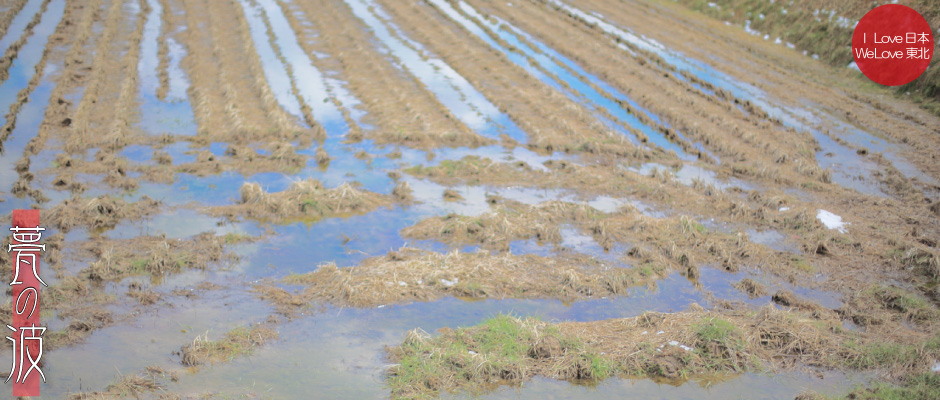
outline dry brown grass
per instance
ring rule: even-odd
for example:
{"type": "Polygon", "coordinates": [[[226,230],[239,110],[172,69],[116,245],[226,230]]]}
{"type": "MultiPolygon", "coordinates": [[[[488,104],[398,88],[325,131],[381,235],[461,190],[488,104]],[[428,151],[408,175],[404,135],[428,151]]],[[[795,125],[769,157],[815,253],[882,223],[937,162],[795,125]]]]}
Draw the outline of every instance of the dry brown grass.
{"type": "Polygon", "coordinates": [[[34,27],[40,23],[41,18],[48,7],[50,0],[44,0],[39,10],[27,24],[23,32],[19,32],[19,38],[10,44],[5,53],[0,60],[0,81],[5,81],[9,76],[9,71],[14,59],[16,59],[19,51],[33,33],[34,27]]]}
{"type": "Polygon", "coordinates": [[[491,48],[479,38],[451,28],[450,21],[431,6],[422,2],[403,3],[390,1],[379,1],[380,6],[387,11],[409,37],[424,44],[431,52],[439,57],[466,79],[528,135],[528,141],[536,148],[548,151],[562,151],[581,152],[584,147],[596,148],[597,153],[614,154],[624,159],[638,160],[655,157],[650,152],[633,145],[625,136],[613,131],[599,121],[585,105],[570,101],[565,95],[544,83],[491,48]]]}
{"type": "Polygon", "coordinates": [[[356,267],[339,268],[332,264],[321,265],[313,272],[285,277],[284,282],[305,285],[306,289],[299,295],[271,289],[260,290],[263,296],[280,305],[307,304],[315,300],[325,301],[333,304],[366,307],[414,301],[430,301],[448,296],[476,298],[553,298],[567,301],[625,294],[629,288],[644,284],[661,277],[664,271],[659,267],[629,269],[625,268],[607,268],[584,256],[542,257],[533,255],[491,254],[487,252],[463,253],[456,251],[445,254],[407,248],[402,248],[385,256],[369,258],[356,267]]]}
{"type": "MultiPolygon", "coordinates": [[[[64,149],[68,152],[77,152],[92,147],[127,143],[121,138],[106,134],[99,134],[99,130],[107,129],[116,117],[123,117],[115,114],[121,107],[115,103],[122,90],[121,85],[125,79],[136,79],[137,70],[129,65],[132,51],[123,52],[122,45],[132,46],[139,45],[139,35],[135,43],[114,40],[115,37],[131,37],[139,24],[123,24],[123,11],[120,5],[112,3],[107,12],[103,30],[95,46],[93,63],[95,67],[89,71],[83,95],[72,117],[71,134],[65,137],[64,149]],[[120,142],[110,142],[114,140],[120,140],[120,142]]],[[[129,91],[132,86],[124,86],[129,91]]]]}
{"type": "MultiPolygon", "coordinates": [[[[115,316],[109,311],[102,309],[102,305],[114,300],[102,295],[77,282],[66,282],[49,288],[56,291],[51,295],[55,297],[55,305],[50,304],[47,309],[56,309],[58,317],[68,319],[68,324],[60,329],[46,332],[43,336],[45,349],[50,350],[75,344],[84,340],[96,330],[115,323],[115,316]]],[[[47,307],[45,300],[48,296],[44,298],[43,307],[47,307]]]]}
{"type": "Polygon", "coordinates": [[[63,231],[67,232],[73,228],[80,227],[92,230],[98,230],[112,227],[123,220],[136,220],[154,214],[161,204],[144,195],[139,200],[131,204],[121,198],[103,195],[98,197],[90,198],[82,198],[76,197],[58,204],[45,213],[43,217],[45,221],[63,231]]]}
{"type": "Polygon", "coordinates": [[[842,317],[859,325],[874,329],[882,328],[890,331],[894,325],[912,322],[927,329],[935,323],[940,313],[934,303],[927,299],[922,294],[895,286],[876,284],[852,294],[847,298],[844,305],[838,311],[842,317]]]}
{"type": "Polygon", "coordinates": [[[767,288],[761,283],[756,281],[749,278],[746,278],[734,283],[733,286],[737,289],[747,294],[749,297],[754,298],[761,297],[767,294],[767,288]]]}
{"type": "Polygon", "coordinates": [[[180,239],[175,240],[152,236],[142,236],[125,240],[99,240],[87,242],[83,247],[98,259],[84,269],[79,275],[93,281],[102,281],[119,280],[128,276],[145,275],[157,278],[189,269],[206,269],[212,263],[222,261],[226,255],[224,249],[224,239],[207,232],[184,240],[180,239]]]}
{"type": "Polygon", "coordinates": [[[330,58],[313,60],[321,70],[341,72],[350,90],[369,112],[365,117],[368,122],[378,127],[365,133],[379,143],[391,143],[429,149],[438,146],[463,146],[474,147],[494,143],[490,139],[482,137],[460,122],[425,86],[391,63],[387,62],[386,56],[373,46],[360,45],[373,40],[367,27],[358,20],[346,6],[332,3],[317,4],[298,2],[285,6],[301,12],[299,17],[292,12],[286,12],[289,22],[301,38],[312,38],[311,30],[300,24],[301,17],[316,26],[316,34],[330,36],[333,40],[300,40],[300,44],[310,53],[319,52],[332,54],[330,58]]]}
{"type": "Polygon", "coordinates": [[[125,296],[137,300],[142,305],[150,305],[154,304],[162,298],[162,296],[151,288],[145,288],[141,285],[136,283],[131,283],[125,296]]]}
{"type": "Polygon", "coordinates": [[[681,271],[691,280],[697,280],[699,267],[703,265],[718,265],[733,272],[743,267],[763,267],[781,275],[791,277],[806,273],[805,261],[751,242],[744,235],[709,230],[692,218],[684,215],[666,218],[654,218],[643,214],[630,205],[611,213],[602,212],[585,204],[551,201],[532,206],[492,197],[494,204],[489,212],[477,217],[452,215],[428,218],[402,230],[402,236],[417,239],[431,239],[458,245],[479,245],[485,248],[506,251],[512,241],[532,239],[542,242],[557,243],[561,241],[560,228],[569,225],[592,237],[603,249],[610,251],[617,244],[629,245],[632,249],[625,255],[625,259],[637,265],[648,264],[660,265],[668,269],[681,271]]]}
{"type": "Polygon", "coordinates": [[[98,392],[85,392],[75,393],[68,395],[68,400],[100,400],[118,398],[138,398],[142,395],[153,392],[164,392],[165,385],[169,382],[176,382],[178,379],[178,373],[174,371],[169,371],[157,366],[149,366],[143,371],[133,375],[127,375],[119,374],[117,381],[107,386],[104,391],[98,392]]]}
{"type": "MultiPolygon", "coordinates": [[[[44,337],[49,349],[71,345],[82,341],[98,329],[114,323],[122,317],[104,309],[104,305],[112,303],[116,300],[115,295],[106,291],[103,281],[118,281],[131,276],[147,276],[155,285],[169,274],[177,273],[186,269],[204,269],[231,256],[224,252],[223,245],[228,242],[225,237],[219,237],[206,233],[182,240],[171,240],[161,237],[146,236],[120,240],[95,239],[82,243],[77,249],[83,257],[90,257],[96,260],[74,275],[60,276],[58,281],[44,291],[43,308],[56,311],[56,316],[69,322],[64,328],[49,332],[44,337]]],[[[127,298],[135,300],[139,307],[151,307],[162,298],[161,294],[134,281],[128,287],[127,298]]]]}
{"type": "Polygon", "coordinates": [[[248,146],[241,146],[233,144],[226,149],[225,155],[231,158],[222,160],[227,168],[236,170],[244,173],[256,171],[277,171],[296,172],[302,169],[306,165],[307,157],[296,153],[293,145],[286,142],[273,142],[266,146],[269,154],[263,155],[248,146]]]}
{"type": "MultiPolygon", "coordinates": [[[[665,255],[669,262],[691,261],[688,265],[712,264],[733,271],[743,268],[762,268],[796,284],[818,273],[827,274],[832,278],[822,284],[844,293],[861,290],[886,276],[922,284],[935,275],[937,260],[932,244],[940,243],[940,231],[934,223],[936,215],[923,210],[923,204],[860,196],[835,187],[827,191],[824,198],[813,196],[801,199],[778,188],[749,191],[730,189],[723,192],[707,185],[698,184],[683,186],[666,174],[656,170],[648,176],[603,165],[577,165],[560,161],[545,162],[549,173],[472,156],[458,161],[445,161],[436,166],[405,169],[406,173],[433,180],[446,185],[467,184],[553,188],[572,190],[582,195],[604,195],[636,199],[669,210],[669,214],[700,216],[683,222],[672,219],[648,219],[633,217],[627,213],[599,219],[598,223],[581,222],[573,224],[592,233],[599,244],[646,242],[655,247],[638,249],[665,255]],[[701,230],[695,219],[709,219],[720,226],[778,231],[802,250],[803,255],[789,255],[750,242],[745,234],[731,235],[701,230]],[[817,207],[833,210],[853,224],[847,235],[827,229],[816,219],[817,207]],[[684,226],[677,231],[676,221],[684,226]],[[923,217],[910,218],[905,215],[918,215],[923,217]]],[[[503,211],[500,216],[523,224],[546,221],[551,215],[533,215],[523,208],[523,219],[503,211]]],[[[443,234],[433,229],[423,229],[421,235],[446,240],[463,235],[443,234]]],[[[422,221],[425,228],[444,226],[440,221],[431,224],[422,221]]],[[[488,228],[499,226],[500,218],[494,218],[488,228]]]]}
{"type": "Polygon", "coordinates": [[[26,4],[28,0],[16,0],[12,1],[8,4],[9,8],[0,16],[0,36],[5,35],[9,26],[14,18],[26,4]]]}
{"type": "Polygon", "coordinates": [[[226,333],[222,338],[215,340],[208,340],[208,332],[204,335],[196,337],[191,344],[181,348],[180,356],[182,365],[187,366],[194,366],[229,361],[236,357],[249,354],[256,348],[263,346],[269,341],[279,338],[278,332],[263,324],[253,324],[249,327],[240,327],[226,333]]]}
{"type": "Polygon", "coordinates": [[[727,311],[706,311],[694,304],[690,311],[667,314],[648,312],[638,317],[587,322],[549,323],[533,319],[498,316],[474,327],[442,330],[440,335],[433,337],[419,330],[410,332],[402,345],[386,349],[396,364],[388,371],[394,397],[417,397],[437,395],[441,391],[467,390],[476,394],[497,384],[519,384],[535,375],[557,379],[594,381],[621,374],[648,376],[660,379],[683,380],[698,374],[735,373],[750,370],[780,370],[801,366],[833,367],[839,363],[841,343],[854,335],[838,330],[833,323],[766,306],[757,312],[727,311]]]}
{"type": "Polygon", "coordinates": [[[277,222],[301,221],[314,222],[324,218],[349,216],[363,214],[393,203],[393,197],[362,190],[349,183],[345,183],[335,188],[327,189],[316,179],[309,179],[294,182],[284,191],[272,193],[266,192],[258,183],[244,183],[240,189],[240,199],[237,205],[215,207],[209,210],[214,214],[229,216],[238,215],[253,219],[279,221],[277,222]]]}
{"type": "Polygon", "coordinates": [[[456,190],[450,189],[445,189],[442,196],[445,201],[460,201],[464,200],[463,196],[458,192],[456,190]]]}
{"type": "Polygon", "coordinates": [[[540,242],[557,243],[561,240],[559,224],[567,215],[552,215],[537,209],[531,213],[499,206],[494,210],[478,217],[470,217],[453,214],[441,217],[428,218],[402,230],[402,236],[422,240],[431,239],[459,245],[478,244],[488,249],[507,251],[512,241],[534,238],[540,242]]]}

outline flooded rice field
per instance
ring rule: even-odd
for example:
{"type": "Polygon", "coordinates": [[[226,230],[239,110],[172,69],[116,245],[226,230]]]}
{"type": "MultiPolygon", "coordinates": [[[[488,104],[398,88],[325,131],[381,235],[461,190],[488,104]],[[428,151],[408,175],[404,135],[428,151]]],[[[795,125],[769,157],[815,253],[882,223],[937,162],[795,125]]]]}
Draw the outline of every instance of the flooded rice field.
{"type": "Polygon", "coordinates": [[[129,398],[732,398],[927,398],[940,391],[940,117],[798,52],[663,0],[422,0],[0,0],[0,214],[36,207],[46,228],[41,321],[45,324],[42,397],[80,399],[129,398]]]}

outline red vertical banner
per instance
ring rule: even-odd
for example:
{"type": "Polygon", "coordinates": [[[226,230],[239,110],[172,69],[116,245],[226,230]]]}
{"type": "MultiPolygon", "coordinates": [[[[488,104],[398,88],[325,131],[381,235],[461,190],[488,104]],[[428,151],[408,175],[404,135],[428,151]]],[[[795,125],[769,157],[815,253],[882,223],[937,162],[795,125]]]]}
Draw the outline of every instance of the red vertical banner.
{"type": "Polygon", "coordinates": [[[40,380],[46,381],[40,365],[42,354],[42,335],[46,329],[40,325],[40,288],[45,285],[39,276],[40,254],[46,249],[41,239],[44,229],[40,225],[40,211],[32,210],[13,210],[12,215],[10,246],[4,250],[10,253],[13,264],[13,277],[11,281],[12,324],[5,326],[7,338],[13,345],[13,357],[10,374],[6,381],[12,383],[12,396],[40,396],[40,380]]]}

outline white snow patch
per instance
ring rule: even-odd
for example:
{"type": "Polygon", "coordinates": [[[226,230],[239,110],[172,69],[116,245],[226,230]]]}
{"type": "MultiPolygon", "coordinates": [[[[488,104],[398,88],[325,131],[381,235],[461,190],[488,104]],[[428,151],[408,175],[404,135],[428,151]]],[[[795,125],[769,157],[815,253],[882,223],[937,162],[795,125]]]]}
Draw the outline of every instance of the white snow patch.
{"type": "Polygon", "coordinates": [[[846,233],[847,231],[846,227],[850,223],[842,221],[842,217],[825,210],[820,209],[817,214],[817,218],[829,229],[835,229],[842,233],[846,233]]]}

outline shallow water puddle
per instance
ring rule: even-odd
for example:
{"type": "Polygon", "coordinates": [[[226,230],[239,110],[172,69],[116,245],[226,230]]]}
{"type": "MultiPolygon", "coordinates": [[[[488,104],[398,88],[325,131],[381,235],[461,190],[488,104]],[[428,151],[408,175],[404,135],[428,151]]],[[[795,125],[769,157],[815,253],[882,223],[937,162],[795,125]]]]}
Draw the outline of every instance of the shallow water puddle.
{"type": "Polygon", "coordinates": [[[676,181],[685,186],[693,186],[697,181],[704,185],[710,185],[722,191],[735,187],[745,190],[754,190],[755,188],[752,184],[735,178],[721,179],[717,178],[717,174],[713,171],[708,170],[696,165],[688,164],[684,164],[677,170],[668,167],[657,163],[646,163],[636,167],[627,167],[626,169],[641,175],[647,176],[651,174],[655,171],[672,173],[676,181]]]}
{"type": "Polygon", "coordinates": [[[166,29],[167,35],[161,35],[163,29],[161,16],[164,10],[159,0],[147,0],[151,9],[147,16],[141,41],[140,58],[138,64],[140,111],[140,120],[137,125],[147,133],[155,135],[166,134],[195,136],[197,132],[195,117],[186,92],[189,86],[188,79],[179,65],[186,53],[185,48],[170,36],[170,29],[166,29]],[[159,64],[158,47],[161,39],[166,41],[168,62],[167,70],[168,86],[165,100],[160,100],[156,94],[161,84],[158,75],[159,64]]]}
{"type": "Polygon", "coordinates": [[[209,216],[192,209],[184,208],[175,208],[163,212],[157,215],[142,221],[122,221],[114,227],[103,233],[103,237],[111,239],[131,239],[138,236],[163,235],[168,239],[183,239],[206,232],[211,232],[217,235],[236,234],[249,234],[253,236],[261,234],[260,230],[245,224],[219,224],[220,219],[209,216]]]}
{"type": "Polygon", "coordinates": [[[150,165],[154,164],[152,158],[154,151],[151,146],[141,145],[131,145],[123,148],[118,154],[123,157],[135,163],[150,165]]]}
{"type": "MultiPolygon", "coordinates": [[[[312,271],[321,263],[334,262],[341,267],[354,266],[366,258],[383,255],[390,251],[406,246],[416,246],[437,251],[445,250],[449,247],[434,241],[416,241],[402,237],[400,231],[426,218],[454,213],[467,216],[481,215],[491,209],[485,198],[488,193],[511,198],[511,194],[501,190],[478,187],[455,188],[464,197],[464,201],[448,202],[443,200],[443,191],[448,188],[429,181],[403,177],[404,182],[408,182],[414,192],[416,203],[406,207],[381,208],[370,213],[340,218],[329,218],[314,222],[273,226],[277,239],[261,243],[254,254],[247,254],[239,264],[249,276],[281,276],[291,273],[302,273],[312,271]],[[273,272],[269,265],[275,266],[273,272]]],[[[610,258],[622,252],[616,251],[607,254],[597,245],[597,254],[610,258]]],[[[517,198],[513,200],[529,200],[534,204],[549,199],[517,198]]],[[[474,249],[465,247],[461,250],[470,251],[474,249]]],[[[521,255],[525,253],[521,248],[517,248],[521,255]]]]}
{"type": "Polygon", "coordinates": [[[629,268],[630,266],[619,259],[618,255],[625,255],[630,247],[620,244],[615,245],[612,249],[608,251],[601,247],[594,238],[571,226],[565,226],[560,229],[560,233],[562,238],[560,245],[562,249],[573,251],[587,255],[593,258],[604,262],[606,266],[621,267],[629,268]]]}
{"type": "MultiPolygon", "coordinates": [[[[97,330],[83,343],[49,351],[47,366],[42,367],[47,376],[56,376],[42,385],[43,396],[63,398],[67,392],[76,392],[93,388],[103,388],[115,380],[117,374],[132,374],[154,364],[169,369],[179,369],[179,358],[170,354],[192,341],[195,336],[207,333],[210,339],[217,338],[234,327],[242,326],[262,320],[271,312],[269,305],[265,304],[243,287],[236,290],[228,289],[197,291],[197,296],[192,298],[170,295],[153,307],[147,309],[130,323],[122,323],[97,330]],[[161,307],[162,301],[169,301],[173,306],[161,307]]],[[[203,276],[178,287],[191,287],[203,279],[219,283],[219,277],[203,276]]],[[[129,298],[129,303],[118,306],[120,313],[132,312],[135,306],[129,298]]],[[[167,293],[173,288],[162,287],[167,293]]]]}
{"type": "Polygon", "coordinates": [[[124,199],[130,201],[135,200],[145,195],[166,205],[181,205],[191,202],[196,202],[206,206],[219,206],[233,203],[238,197],[238,190],[247,178],[239,173],[229,171],[215,175],[200,177],[189,174],[177,174],[173,183],[168,184],[149,182],[141,182],[137,190],[124,199]]]}
{"type": "MultiPolygon", "coordinates": [[[[42,16],[40,22],[34,26],[32,35],[28,37],[24,45],[20,48],[9,69],[9,77],[0,84],[0,119],[0,125],[6,123],[6,114],[12,104],[17,101],[19,92],[28,86],[29,81],[36,72],[35,68],[41,59],[50,35],[54,32],[64,13],[65,6],[64,2],[50,2],[42,16]]],[[[15,32],[12,25],[7,32],[9,36],[21,33],[23,28],[15,32]]],[[[11,148],[4,142],[4,152],[17,151],[15,147],[11,148]]],[[[41,1],[32,1],[23,9],[25,13],[32,3],[41,3],[41,1]]],[[[43,72],[43,77],[48,76],[48,65],[47,70],[43,72]]]]}
{"type": "Polygon", "coordinates": [[[25,30],[27,25],[33,20],[36,14],[41,11],[41,6],[44,0],[29,0],[13,19],[7,29],[6,33],[0,40],[0,54],[4,54],[9,49],[10,45],[17,41],[25,30]]]}
{"type": "Polygon", "coordinates": [[[255,50],[260,59],[265,78],[278,103],[284,110],[298,118],[300,122],[304,120],[298,98],[292,94],[291,78],[268,39],[266,26],[259,8],[249,6],[246,1],[239,1],[246,17],[255,50]]]}
{"type": "Polygon", "coordinates": [[[564,92],[560,85],[553,83],[562,81],[568,87],[574,90],[576,94],[566,93],[575,100],[593,110],[603,110],[617,121],[614,127],[632,140],[635,144],[639,144],[634,135],[620,127],[625,125],[642,132],[655,145],[665,150],[674,152],[679,158],[691,161],[698,158],[685,152],[682,147],[668,140],[660,132],[646,124],[617,104],[616,100],[627,103],[657,123],[661,123],[661,118],[638,106],[636,102],[621,93],[595,76],[588,73],[575,63],[542,43],[522,30],[499,18],[493,22],[481,15],[467,3],[462,1],[458,3],[459,8],[470,17],[473,21],[463,16],[447,2],[436,0],[430,1],[449,17],[496,49],[508,57],[515,63],[528,71],[533,72],[529,60],[534,60],[537,65],[552,76],[547,76],[541,73],[534,74],[537,78],[564,92]],[[496,35],[511,46],[512,51],[490,38],[490,34],[496,35]],[[521,58],[513,51],[520,51],[525,54],[521,58]],[[481,26],[488,31],[482,31],[481,26]]]}
{"type": "Polygon", "coordinates": [[[581,165],[575,156],[556,151],[549,155],[542,155],[521,146],[514,147],[510,150],[505,147],[496,145],[471,148],[463,147],[455,148],[447,147],[434,149],[431,158],[428,158],[428,154],[420,151],[411,151],[407,149],[398,149],[405,152],[401,158],[402,166],[429,166],[436,165],[445,160],[457,160],[469,156],[476,156],[482,158],[487,158],[495,161],[510,162],[516,160],[523,162],[529,167],[538,171],[549,171],[544,164],[548,161],[558,161],[563,160],[576,165],[581,165]]]}
{"type": "MultiPolygon", "coordinates": [[[[821,168],[828,168],[833,172],[832,179],[834,183],[871,195],[887,196],[881,188],[880,183],[873,176],[873,172],[880,169],[876,164],[860,156],[853,150],[836,142],[815,125],[822,123],[834,123],[838,128],[832,130],[836,136],[861,143],[867,141],[874,144],[878,142],[874,136],[855,129],[849,129],[834,116],[826,113],[817,118],[814,113],[801,107],[779,106],[772,104],[764,91],[752,85],[733,78],[701,61],[690,58],[678,52],[669,49],[653,39],[642,37],[607,22],[603,18],[583,11],[560,0],[549,0],[550,4],[569,13],[575,18],[590,25],[595,25],[608,34],[633,46],[654,53],[679,71],[691,74],[699,79],[729,92],[736,97],[750,102],[767,112],[773,118],[779,119],[784,126],[810,132],[822,149],[815,156],[821,168]]],[[[899,169],[907,175],[922,176],[922,172],[898,155],[886,156],[889,160],[900,164],[899,169]]],[[[684,81],[689,80],[677,73],[684,81]]]]}
{"type": "MultiPolygon", "coordinates": [[[[633,288],[629,297],[580,301],[568,305],[552,300],[496,300],[462,301],[451,297],[428,303],[422,302],[369,309],[346,309],[328,308],[309,317],[290,321],[279,326],[280,338],[249,356],[201,370],[197,375],[183,374],[179,382],[170,384],[169,390],[185,393],[195,393],[207,390],[224,393],[262,393],[267,396],[293,398],[309,392],[309,387],[316,387],[319,395],[326,397],[384,398],[388,394],[381,377],[388,365],[384,357],[384,346],[399,344],[405,332],[417,328],[429,332],[445,327],[469,326],[500,313],[509,313],[520,316],[536,316],[549,321],[586,321],[637,316],[646,311],[673,312],[684,310],[692,303],[705,304],[705,300],[689,281],[675,273],[657,283],[655,290],[633,288]],[[293,379],[297,374],[305,376],[303,380],[293,379]]],[[[722,395],[727,396],[727,388],[739,387],[742,393],[790,394],[808,387],[821,391],[838,393],[861,378],[846,379],[835,372],[824,380],[793,374],[770,377],[754,374],[746,374],[703,385],[683,384],[675,386],[661,386],[649,380],[609,379],[601,382],[595,391],[565,382],[536,378],[522,388],[500,387],[488,397],[517,396],[527,398],[539,395],[544,384],[575,398],[597,398],[598,393],[607,393],[614,398],[628,392],[633,393],[637,385],[644,386],[649,396],[686,394],[695,398],[714,395],[717,388],[722,388],[722,395]]]]}
{"type": "MultiPolygon", "coordinates": [[[[323,126],[329,136],[341,137],[348,132],[349,127],[340,110],[331,102],[330,91],[343,93],[346,89],[341,86],[329,87],[324,76],[313,64],[309,57],[299,44],[296,34],[292,29],[281,8],[273,0],[258,0],[254,2],[241,1],[242,7],[246,10],[246,14],[252,14],[250,10],[255,11],[254,18],[249,18],[249,25],[252,31],[259,30],[263,26],[267,27],[268,33],[273,36],[274,44],[273,50],[276,55],[280,55],[286,63],[285,67],[293,75],[286,75],[292,78],[297,89],[299,98],[312,109],[312,114],[316,121],[323,126]]],[[[352,98],[352,94],[344,93],[339,97],[346,98],[352,98]]],[[[259,43],[255,42],[256,48],[259,43]]]]}
{"type": "MultiPolygon", "coordinates": [[[[453,213],[470,216],[480,215],[490,210],[490,206],[486,201],[487,193],[528,204],[535,204],[552,200],[576,201],[575,196],[561,191],[524,188],[491,188],[472,186],[454,188],[465,200],[454,202],[443,201],[443,193],[447,187],[425,180],[404,176],[402,180],[411,186],[416,202],[406,207],[394,206],[384,207],[366,214],[270,226],[277,238],[262,241],[250,252],[245,253],[236,268],[250,276],[259,277],[309,272],[322,263],[331,261],[340,266],[352,266],[369,257],[384,255],[389,251],[408,245],[416,245],[437,250],[447,247],[428,241],[422,244],[402,237],[399,231],[426,218],[453,213]]],[[[246,179],[263,182],[262,186],[272,191],[283,190],[295,179],[278,174],[260,174],[245,178],[239,174],[225,173],[220,175],[200,178],[181,173],[173,185],[142,184],[140,189],[128,199],[135,199],[144,194],[158,200],[167,200],[167,205],[181,205],[195,200],[202,205],[221,205],[233,203],[238,197],[238,189],[246,179]]],[[[124,221],[103,235],[113,238],[132,237],[138,234],[165,234],[172,238],[189,236],[206,230],[217,234],[236,233],[260,234],[262,227],[269,224],[250,221],[233,224],[219,225],[220,219],[207,216],[191,209],[177,208],[141,221],[124,221]]],[[[608,212],[614,211],[627,201],[602,196],[587,203],[608,212]]],[[[608,254],[595,244],[597,252],[588,253],[616,260],[612,254],[622,254],[621,249],[608,254]]],[[[394,182],[389,180],[379,193],[389,193],[394,182]]]]}
{"type": "Polygon", "coordinates": [[[187,393],[223,390],[241,393],[251,391],[279,398],[298,398],[309,392],[309,387],[316,387],[318,396],[329,398],[383,398],[389,395],[381,379],[386,364],[383,351],[385,345],[398,345],[406,332],[417,327],[431,333],[440,328],[472,325],[499,313],[539,316],[546,320],[587,320],[636,316],[647,310],[666,312],[683,310],[691,303],[704,301],[684,278],[674,276],[661,281],[656,292],[650,292],[643,288],[632,289],[630,298],[588,300],[567,305],[555,300],[496,300],[464,301],[453,298],[446,298],[435,302],[394,305],[373,309],[342,309],[330,308],[309,317],[295,320],[278,326],[281,339],[256,351],[252,356],[204,369],[196,375],[183,374],[179,383],[170,385],[167,389],[187,393]]]}
{"type": "Polygon", "coordinates": [[[195,136],[197,132],[195,118],[190,103],[186,100],[177,99],[167,102],[161,101],[154,96],[144,94],[140,95],[142,113],[138,125],[142,130],[153,135],[167,134],[172,135],[195,136]]]}
{"type": "Polygon", "coordinates": [[[142,94],[150,94],[155,96],[160,84],[157,72],[159,67],[158,48],[162,24],[161,15],[163,10],[159,1],[155,0],[147,0],[147,3],[150,8],[150,12],[146,15],[146,19],[140,45],[140,54],[138,64],[138,77],[142,94]]]}
{"type": "MultiPolygon", "coordinates": [[[[764,375],[753,373],[747,373],[734,376],[704,377],[698,380],[672,383],[658,383],[648,379],[609,379],[592,386],[581,385],[540,377],[536,377],[520,388],[502,387],[492,393],[472,398],[491,399],[535,399],[558,398],[558,393],[564,393],[564,399],[625,398],[624,393],[630,393],[628,398],[641,399],[709,399],[722,400],[734,398],[747,399],[789,399],[794,398],[805,390],[813,390],[825,395],[839,396],[856,385],[865,383],[868,379],[864,374],[845,375],[841,373],[833,372],[821,377],[809,374],[797,373],[781,375],[764,375]]],[[[464,395],[441,397],[463,399],[471,397],[464,395]]]]}
{"type": "Polygon", "coordinates": [[[181,64],[186,52],[184,46],[171,37],[167,37],[167,41],[169,62],[168,69],[168,86],[167,99],[175,102],[187,100],[187,91],[189,83],[185,73],[181,68],[181,64]]]}
{"type": "Polygon", "coordinates": [[[936,185],[937,180],[923,172],[900,154],[905,151],[900,145],[888,141],[840,120],[835,119],[828,121],[834,124],[838,130],[840,139],[844,140],[850,144],[870,151],[880,153],[900,172],[908,179],[917,179],[924,183],[936,185]]]}
{"type": "MultiPolygon", "coordinates": [[[[727,300],[745,303],[758,307],[768,304],[773,304],[772,297],[778,290],[786,290],[806,299],[813,301],[826,308],[835,309],[842,307],[842,295],[836,292],[816,289],[794,285],[778,277],[769,274],[756,271],[747,271],[729,272],[722,269],[705,266],[699,269],[700,274],[698,281],[703,288],[719,299],[727,300]],[[767,292],[762,295],[752,297],[731,285],[747,277],[766,286],[767,292]]],[[[817,280],[823,280],[825,277],[818,277],[817,280]]]]}
{"type": "Polygon", "coordinates": [[[481,135],[496,139],[502,133],[521,143],[526,143],[526,135],[508,116],[501,112],[463,77],[442,60],[432,54],[420,44],[408,38],[392,21],[380,6],[369,0],[347,0],[346,3],[355,15],[373,30],[374,36],[378,41],[380,52],[392,55],[400,68],[408,72],[420,81],[462,122],[481,135]]]}
{"type": "Polygon", "coordinates": [[[813,136],[822,149],[816,152],[816,160],[820,167],[829,169],[831,173],[831,180],[838,185],[855,190],[861,193],[884,197],[888,197],[878,182],[872,179],[873,174],[881,169],[878,165],[859,156],[856,151],[840,144],[824,133],[817,129],[809,129],[813,136]]]}
{"type": "Polygon", "coordinates": [[[787,252],[797,254],[801,253],[799,247],[786,241],[786,236],[775,230],[766,230],[760,231],[753,229],[744,230],[751,242],[763,245],[778,251],[787,252]]]}
{"type": "Polygon", "coordinates": [[[17,117],[17,125],[3,143],[3,150],[0,154],[0,181],[3,185],[4,201],[0,202],[0,215],[7,215],[14,209],[28,209],[33,202],[27,198],[17,198],[10,195],[10,188],[19,177],[13,165],[22,157],[24,148],[36,134],[44,117],[46,107],[49,101],[54,84],[50,76],[58,70],[58,66],[51,63],[46,65],[42,79],[21,109],[17,117]]]}

